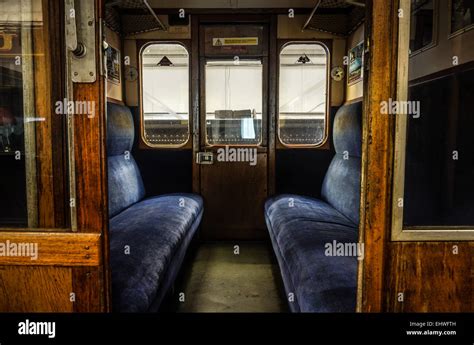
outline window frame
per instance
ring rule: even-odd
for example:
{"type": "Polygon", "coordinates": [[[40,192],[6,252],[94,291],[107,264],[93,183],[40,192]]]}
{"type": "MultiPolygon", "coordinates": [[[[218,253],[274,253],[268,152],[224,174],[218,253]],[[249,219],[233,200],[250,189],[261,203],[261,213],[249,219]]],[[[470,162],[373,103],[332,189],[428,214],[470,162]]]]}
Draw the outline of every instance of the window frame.
{"type": "Polygon", "coordinates": [[[453,12],[452,1],[448,0],[448,12],[449,16],[448,25],[448,39],[452,39],[469,31],[474,29],[474,23],[468,25],[462,28],[455,31],[453,31],[452,24],[452,18],[453,12]]]}
{"type": "Polygon", "coordinates": [[[138,79],[137,79],[139,91],[138,92],[140,119],[139,123],[140,129],[140,136],[139,134],[140,142],[139,147],[142,149],[191,149],[192,147],[193,110],[192,105],[193,94],[192,89],[192,71],[191,40],[176,40],[178,39],[168,40],[152,39],[154,40],[137,40],[137,48],[138,74],[138,79]],[[146,140],[145,135],[144,110],[143,99],[144,94],[143,91],[143,53],[146,48],[152,45],[156,45],[157,44],[176,44],[182,46],[187,51],[188,55],[188,107],[189,111],[188,116],[188,133],[186,141],[181,144],[153,144],[146,140]]]}
{"type": "Polygon", "coordinates": [[[290,39],[288,40],[279,40],[278,55],[276,59],[277,70],[276,91],[276,108],[275,129],[277,140],[277,149],[308,149],[329,148],[329,126],[330,128],[329,118],[331,106],[331,97],[332,93],[331,86],[332,88],[330,73],[332,65],[332,40],[306,39],[301,40],[295,39],[290,39]],[[325,123],[324,138],[320,143],[314,144],[290,144],[286,143],[281,139],[280,124],[280,60],[281,52],[287,47],[294,44],[311,44],[320,45],[326,52],[327,57],[326,78],[326,106],[325,123]]]}
{"type": "MultiPolygon", "coordinates": [[[[433,9],[434,7],[433,16],[433,20],[432,39],[431,43],[427,44],[427,45],[416,50],[410,52],[410,58],[438,46],[439,36],[439,12],[440,4],[439,0],[433,0],[433,9]]],[[[411,15],[412,17],[411,5],[410,7],[410,26],[411,24],[411,15]]]]}
{"type": "MultiPolygon", "coordinates": [[[[400,198],[403,202],[405,195],[405,169],[408,114],[397,114],[395,120],[394,147],[394,160],[393,173],[391,219],[391,240],[395,242],[400,241],[470,241],[474,240],[474,228],[470,226],[408,226],[404,225],[404,209],[398,205],[400,198]]],[[[398,42],[398,70],[396,75],[397,79],[397,101],[407,101],[409,92],[409,53],[411,20],[411,16],[406,16],[399,19],[398,42]]],[[[411,0],[400,0],[400,8],[411,14],[411,0]]]]}

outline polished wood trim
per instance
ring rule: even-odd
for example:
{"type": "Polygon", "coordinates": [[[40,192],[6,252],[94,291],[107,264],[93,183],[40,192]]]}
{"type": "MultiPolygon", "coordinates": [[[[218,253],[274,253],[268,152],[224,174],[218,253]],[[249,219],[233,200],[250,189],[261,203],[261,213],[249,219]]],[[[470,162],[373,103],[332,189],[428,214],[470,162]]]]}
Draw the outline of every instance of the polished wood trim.
{"type": "Polygon", "coordinates": [[[1,256],[9,254],[0,250],[0,265],[15,265],[42,266],[46,265],[63,266],[96,266],[100,264],[101,260],[100,253],[101,239],[101,235],[96,233],[46,232],[0,232],[0,244],[2,249],[5,245],[5,251],[10,246],[22,244],[32,244],[37,245],[38,252],[37,259],[33,260],[30,256],[1,256]]]}
{"type": "MultiPolygon", "coordinates": [[[[84,116],[74,116],[74,157],[75,161],[77,226],[77,233],[93,233],[100,234],[102,239],[98,246],[100,258],[100,262],[109,262],[109,251],[108,228],[109,223],[108,208],[107,164],[106,143],[106,85],[105,76],[101,74],[101,57],[102,41],[100,24],[105,12],[104,1],[96,0],[96,70],[97,80],[93,83],[73,83],[73,99],[77,101],[84,100],[96,102],[95,117],[91,118],[84,116]]],[[[78,291],[75,309],[83,311],[111,311],[111,291],[110,268],[105,264],[105,269],[97,275],[95,281],[85,285],[81,282],[82,272],[73,267],[73,289],[78,291]]]]}
{"type": "MultiPolygon", "coordinates": [[[[97,311],[112,312],[112,276],[110,264],[109,214],[108,213],[108,163],[106,149],[107,136],[106,135],[107,124],[106,105],[106,77],[100,73],[102,67],[97,65],[97,75],[100,75],[99,80],[99,94],[96,95],[101,105],[101,139],[101,149],[103,156],[101,160],[101,190],[103,194],[101,206],[103,213],[102,223],[97,225],[101,227],[101,243],[100,250],[101,266],[97,269],[96,274],[90,274],[86,270],[86,277],[91,279],[89,284],[83,286],[83,279],[84,267],[73,267],[73,286],[81,297],[81,301],[75,305],[76,310],[90,312],[97,311]]],[[[105,16],[105,1],[100,0],[96,0],[97,16],[99,25],[103,24],[105,16]]],[[[102,63],[101,59],[106,57],[99,52],[102,47],[103,31],[98,25],[96,31],[98,49],[97,49],[97,62],[102,63]]],[[[122,76],[124,75],[122,68],[122,76]]]]}
{"type": "Polygon", "coordinates": [[[384,310],[385,278],[385,270],[387,263],[387,250],[390,230],[391,210],[391,185],[393,154],[394,119],[381,113],[380,106],[381,102],[395,97],[396,87],[397,38],[398,12],[398,0],[388,1],[369,1],[367,5],[368,21],[366,37],[370,39],[366,47],[369,51],[365,67],[369,70],[364,82],[365,93],[364,97],[362,161],[360,236],[359,241],[365,244],[365,259],[359,262],[358,287],[358,301],[357,310],[365,312],[380,312],[384,310]]]}
{"type": "Polygon", "coordinates": [[[38,226],[43,227],[55,227],[55,219],[54,215],[55,211],[54,194],[53,165],[52,149],[51,142],[53,137],[51,131],[52,123],[55,118],[52,106],[51,73],[50,44],[49,36],[45,29],[49,27],[49,13],[44,9],[47,4],[43,2],[43,17],[44,27],[33,29],[33,43],[34,49],[38,54],[33,57],[35,66],[43,66],[40,68],[36,68],[34,77],[35,109],[36,116],[42,117],[46,120],[36,124],[36,157],[42,157],[36,160],[38,189],[38,226]]]}

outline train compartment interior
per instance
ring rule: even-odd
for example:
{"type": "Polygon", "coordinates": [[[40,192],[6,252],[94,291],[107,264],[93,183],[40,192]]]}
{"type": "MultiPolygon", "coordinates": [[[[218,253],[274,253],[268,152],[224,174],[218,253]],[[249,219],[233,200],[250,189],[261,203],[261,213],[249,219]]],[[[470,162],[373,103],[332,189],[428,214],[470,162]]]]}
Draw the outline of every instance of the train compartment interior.
{"type": "Polygon", "coordinates": [[[473,286],[474,234],[474,102],[474,0],[63,0],[0,0],[0,311],[156,313],[247,312],[273,313],[474,312],[473,286]]]}

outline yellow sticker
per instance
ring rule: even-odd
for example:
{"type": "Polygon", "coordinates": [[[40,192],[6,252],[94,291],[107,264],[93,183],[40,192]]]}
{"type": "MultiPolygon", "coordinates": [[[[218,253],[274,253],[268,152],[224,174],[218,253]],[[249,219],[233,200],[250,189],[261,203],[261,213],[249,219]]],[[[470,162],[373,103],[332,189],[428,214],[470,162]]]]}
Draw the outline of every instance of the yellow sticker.
{"type": "Polygon", "coordinates": [[[241,46],[258,45],[258,37],[237,37],[233,38],[213,38],[213,46],[241,46]]]}

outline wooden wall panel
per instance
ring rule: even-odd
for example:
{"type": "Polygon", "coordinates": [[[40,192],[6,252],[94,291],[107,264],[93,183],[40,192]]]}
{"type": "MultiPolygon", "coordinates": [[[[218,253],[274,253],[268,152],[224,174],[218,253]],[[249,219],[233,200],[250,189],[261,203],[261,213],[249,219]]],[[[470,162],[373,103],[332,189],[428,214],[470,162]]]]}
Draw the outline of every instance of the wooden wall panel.
{"type": "Polygon", "coordinates": [[[212,165],[201,165],[201,194],[204,198],[205,210],[201,233],[204,240],[254,240],[266,238],[267,234],[264,219],[264,203],[267,197],[267,154],[258,154],[257,166],[250,166],[248,162],[235,163],[223,162],[216,162],[212,165]]]}
{"type": "Polygon", "coordinates": [[[70,299],[70,295],[73,291],[72,284],[71,268],[66,268],[50,267],[0,266],[0,312],[73,312],[73,304],[70,299]]]}
{"type": "Polygon", "coordinates": [[[74,306],[74,312],[82,312],[80,313],[90,312],[107,311],[106,299],[104,298],[107,287],[102,283],[103,281],[104,269],[102,265],[98,267],[77,267],[73,269],[72,280],[72,284],[77,297],[74,306]]]}
{"type": "Polygon", "coordinates": [[[467,243],[449,243],[415,242],[417,243],[393,243],[390,247],[390,257],[392,258],[388,272],[388,290],[385,297],[388,312],[467,312],[473,310],[474,280],[474,268],[472,264],[474,256],[474,245],[467,243]],[[399,302],[397,298],[399,293],[403,293],[403,302],[399,302]],[[454,254],[455,246],[457,246],[458,254],[454,254]]]}
{"type": "MultiPolygon", "coordinates": [[[[33,261],[30,256],[0,256],[0,264],[7,265],[36,265],[77,266],[98,266],[101,262],[100,252],[101,250],[101,238],[99,234],[78,234],[67,232],[62,233],[54,232],[0,232],[0,242],[2,245],[1,255],[7,255],[3,252],[10,247],[16,248],[18,244],[32,244],[37,246],[37,257],[33,261]]],[[[31,254],[31,250],[27,251],[29,246],[25,246],[24,251],[31,254]]]]}

